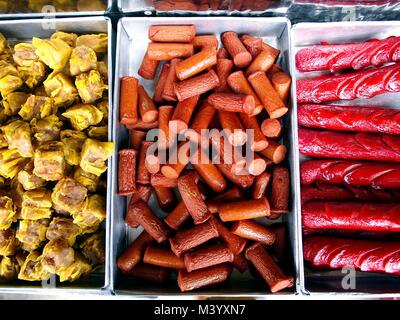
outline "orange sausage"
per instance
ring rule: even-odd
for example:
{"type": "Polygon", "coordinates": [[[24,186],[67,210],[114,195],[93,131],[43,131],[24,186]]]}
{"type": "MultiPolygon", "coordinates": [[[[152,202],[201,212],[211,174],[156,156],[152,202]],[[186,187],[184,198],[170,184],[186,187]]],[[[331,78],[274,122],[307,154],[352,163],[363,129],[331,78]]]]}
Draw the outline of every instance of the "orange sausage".
{"type": "Polygon", "coordinates": [[[160,187],[173,188],[177,187],[178,184],[177,179],[170,179],[166,177],[161,173],[155,173],[157,174],[152,174],[151,177],[150,182],[153,187],[160,187]]]}
{"type": "Polygon", "coordinates": [[[144,230],[136,239],[122,254],[118,259],[117,264],[119,269],[125,272],[129,272],[139,263],[148,244],[152,242],[153,238],[144,230]]]}
{"type": "Polygon", "coordinates": [[[147,264],[142,263],[138,263],[129,273],[126,274],[127,276],[135,278],[149,282],[159,284],[163,284],[167,282],[168,278],[168,273],[167,269],[147,264]]]}
{"type": "Polygon", "coordinates": [[[288,212],[289,200],[289,195],[290,183],[289,170],[284,167],[275,167],[272,172],[272,180],[270,200],[271,202],[271,212],[274,214],[282,214],[288,212]]]}
{"type": "Polygon", "coordinates": [[[219,48],[217,52],[217,59],[228,59],[229,57],[229,55],[226,49],[222,47],[223,48],[219,48]]]}
{"type": "Polygon", "coordinates": [[[212,47],[207,47],[190,57],[180,62],[176,67],[176,75],[180,80],[184,80],[189,78],[211,67],[216,64],[217,64],[216,49],[212,47]]]}
{"type": "Polygon", "coordinates": [[[138,71],[138,74],[143,78],[147,80],[153,80],[155,77],[158,68],[159,62],[159,61],[150,59],[146,51],[145,55],[144,56],[140,67],[138,71]]]}
{"type": "Polygon", "coordinates": [[[179,230],[190,218],[190,215],[183,201],[181,201],[175,208],[164,220],[165,223],[171,228],[175,230],[179,230]]]}
{"type": "Polygon", "coordinates": [[[290,76],[283,72],[278,72],[274,74],[273,73],[271,80],[272,83],[274,88],[284,103],[287,103],[289,97],[291,84],[291,80],[290,76]]]}
{"type": "Polygon", "coordinates": [[[177,80],[176,73],[176,67],[182,60],[177,58],[170,60],[169,72],[167,78],[166,77],[164,88],[162,94],[162,98],[168,101],[176,101],[176,95],[174,91],[174,86],[177,80]]]}
{"type": "Polygon", "coordinates": [[[173,140],[172,133],[170,138],[169,126],[169,122],[172,116],[174,111],[174,107],[169,105],[167,106],[160,106],[159,109],[159,118],[158,122],[159,126],[159,130],[158,145],[160,149],[168,149],[171,144],[172,146],[173,140]]]}
{"type": "Polygon", "coordinates": [[[150,174],[146,167],[145,163],[146,161],[146,156],[148,148],[154,143],[152,142],[143,141],[140,150],[138,163],[137,172],[137,182],[141,184],[150,184],[150,174]]]}
{"type": "Polygon", "coordinates": [[[196,29],[194,25],[151,25],[148,32],[148,37],[151,41],[158,42],[171,42],[188,43],[193,41],[196,33],[196,29]]]}
{"type": "Polygon", "coordinates": [[[240,38],[246,48],[250,53],[254,59],[262,50],[262,39],[260,38],[254,37],[247,35],[242,35],[240,38]]]}
{"type": "Polygon", "coordinates": [[[233,262],[234,258],[233,254],[225,245],[221,244],[211,246],[207,247],[191,252],[184,254],[184,261],[187,271],[191,272],[195,270],[201,269],[227,262],[233,262]]]}
{"type": "Polygon", "coordinates": [[[282,126],[279,120],[277,119],[266,119],[262,122],[261,126],[261,130],[264,135],[268,138],[275,139],[280,138],[280,137],[282,133],[282,126]]]}
{"type": "Polygon", "coordinates": [[[283,72],[282,68],[278,65],[277,64],[273,64],[271,68],[268,70],[267,75],[267,76],[270,81],[272,81],[272,77],[275,73],[282,72],[283,72]]]}
{"type": "Polygon", "coordinates": [[[194,54],[194,49],[193,44],[189,43],[149,43],[147,52],[150,59],[153,60],[171,60],[175,58],[185,58],[190,56],[194,54]]]}
{"type": "Polygon", "coordinates": [[[264,72],[259,71],[249,75],[248,79],[259,98],[262,102],[270,117],[271,118],[279,118],[286,114],[288,110],[284,103],[275,90],[269,80],[266,76],[264,72]]]}
{"type": "Polygon", "coordinates": [[[137,187],[137,191],[133,194],[132,194],[130,202],[134,203],[140,199],[144,201],[146,203],[148,202],[152,192],[152,187],[148,185],[140,185],[137,187]]]}
{"type": "Polygon", "coordinates": [[[268,51],[261,51],[254,59],[249,66],[246,71],[246,76],[248,76],[255,72],[259,71],[266,72],[271,68],[275,61],[277,57],[270,52],[268,51]]]}
{"type": "Polygon", "coordinates": [[[126,125],[130,125],[135,124],[138,120],[138,113],[137,109],[138,99],[138,81],[135,77],[122,77],[120,81],[120,123],[126,125]]]}
{"type": "MultiPolygon", "coordinates": [[[[215,117],[216,109],[206,101],[204,101],[199,108],[193,119],[191,123],[190,129],[187,133],[188,137],[191,141],[199,141],[201,136],[201,130],[205,128],[205,130],[209,128],[211,123],[215,117]]],[[[200,145],[203,145],[203,142],[206,143],[205,141],[201,141],[200,145]]]]}
{"type": "Polygon", "coordinates": [[[158,127],[158,121],[150,122],[145,122],[141,120],[140,120],[133,124],[127,124],[126,127],[130,130],[146,130],[153,129],[158,127]]]}
{"type": "Polygon", "coordinates": [[[207,47],[209,47],[217,49],[218,47],[218,41],[215,35],[202,35],[198,36],[195,36],[193,40],[193,44],[195,49],[203,49],[207,47]]]}
{"type": "Polygon", "coordinates": [[[224,132],[227,136],[230,144],[234,146],[241,146],[246,142],[247,138],[246,132],[243,129],[243,127],[236,113],[226,111],[218,110],[218,114],[221,125],[224,130],[224,132]]]}
{"type": "Polygon", "coordinates": [[[173,192],[173,189],[169,188],[161,187],[154,187],[154,189],[158,203],[160,207],[163,211],[169,211],[175,206],[176,202],[175,196],[173,192]]]}
{"type": "Polygon", "coordinates": [[[250,140],[249,137],[247,138],[248,142],[251,141],[251,148],[252,150],[257,152],[258,151],[264,150],[268,146],[268,142],[260,128],[259,124],[257,120],[256,116],[250,116],[246,114],[242,113],[239,113],[239,116],[242,123],[245,129],[248,129],[253,130],[253,139],[250,140]]]}
{"type": "Polygon", "coordinates": [[[156,102],[161,102],[163,101],[162,94],[163,94],[166,81],[169,74],[170,68],[170,64],[164,64],[161,69],[160,74],[156,83],[154,91],[153,100],[156,102]]]}
{"type": "Polygon", "coordinates": [[[254,115],[256,115],[260,113],[264,108],[264,107],[260,100],[256,94],[247,80],[243,73],[243,71],[237,71],[231,74],[230,74],[228,78],[227,77],[227,82],[233,91],[234,92],[239,94],[252,95],[255,101],[255,108],[253,114],[254,115]]]}
{"type": "Polygon", "coordinates": [[[136,167],[137,151],[133,149],[123,149],[118,152],[119,157],[118,166],[118,195],[130,195],[136,191],[136,167]]]}
{"type": "Polygon", "coordinates": [[[181,269],[185,269],[185,264],[182,258],[177,257],[172,251],[166,248],[157,247],[150,244],[145,251],[143,258],[143,262],[148,264],[155,265],[161,267],[179,270],[181,269]]]}
{"type": "Polygon", "coordinates": [[[182,271],[178,272],[178,285],[181,291],[184,292],[194,290],[203,287],[213,285],[227,281],[230,276],[232,271],[232,267],[226,264],[222,264],[198,270],[192,272],[182,271]]]}
{"type": "Polygon", "coordinates": [[[270,214],[270,207],[268,202],[266,198],[258,199],[240,201],[231,203],[227,203],[219,205],[218,208],[219,216],[223,222],[252,219],[263,217],[268,217],[270,214]]]}
{"type": "Polygon", "coordinates": [[[137,223],[141,225],[158,243],[162,242],[168,239],[169,230],[167,226],[155,215],[144,201],[138,200],[137,202],[129,204],[126,216],[126,222],[129,226],[131,221],[135,224],[137,223]]]}
{"type": "Polygon", "coordinates": [[[181,101],[194,96],[202,94],[215,88],[220,84],[219,79],[217,75],[213,69],[208,72],[197,76],[180,82],[175,84],[175,93],[179,101],[181,101]]]}
{"type": "Polygon", "coordinates": [[[282,162],[285,158],[287,150],[287,148],[283,145],[276,142],[268,139],[269,144],[267,148],[259,152],[262,155],[273,161],[276,165],[282,162]]]}
{"type": "Polygon", "coordinates": [[[284,275],[279,267],[265,250],[260,243],[256,243],[247,249],[245,255],[246,259],[250,260],[259,273],[269,286],[272,293],[274,293],[293,286],[294,279],[292,277],[284,275]]]}
{"type": "Polygon", "coordinates": [[[249,115],[253,114],[255,107],[255,99],[250,95],[246,95],[231,93],[213,93],[208,98],[208,102],[216,108],[216,109],[224,111],[244,113],[249,115]]]}
{"type": "Polygon", "coordinates": [[[142,141],[144,140],[146,136],[146,132],[141,131],[137,130],[131,130],[130,133],[130,148],[137,150],[139,150],[141,146],[142,141]]]}
{"type": "Polygon", "coordinates": [[[197,95],[179,102],[174,110],[173,114],[170,121],[170,125],[172,128],[176,128],[176,133],[180,133],[184,131],[188,128],[189,123],[193,113],[198,103],[200,96],[197,95]]]}
{"type": "Polygon", "coordinates": [[[183,253],[200,245],[206,242],[211,239],[218,237],[218,232],[214,224],[207,220],[206,222],[195,226],[185,230],[181,230],[177,232],[175,236],[169,239],[172,251],[179,257],[183,253]]]}
{"type": "Polygon", "coordinates": [[[242,273],[246,272],[249,268],[249,264],[245,257],[243,253],[239,254],[234,256],[233,266],[241,273],[242,273]]]}
{"type": "Polygon", "coordinates": [[[151,154],[153,153],[148,150],[150,148],[152,148],[153,151],[153,146],[157,145],[156,144],[154,141],[154,143],[150,145],[147,149],[146,151],[145,166],[147,170],[150,174],[155,174],[159,172],[160,170],[160,161],[157,154],[151,154]]]}
{"type": "Polygon", "coordinates": [[[223,193],[207,201],[207,205],[208,209],[212,214],[217,213],[218,209],[217,209],[219,204],[226,202],[232,202],[234,201],[243,199],[243,192],[235,185],[230,189],[223,193]]]}
{"type": "Polygon", "coordinates": [[[252,195],[253,199],[260,199],[265,196],[266,193],[271,179],[271,174],[267,172],[263,172],[263,173],[259,175],[255,178],[252,191],[252,195]]]}
{"type": "MultiPolygon", "coordinates": [[[[170,163],[162,166],[161,171],[162,174],[166,177],[170,179],[176,179],[178,178],[180,174],[189,162],[189,159],[190,145],[185,142],[183,142],[178,145],[177,159],[176,163],[170,163]]],[[[168,161],[172,162],[171,160],[168,161]]]]}
{"type": "Polygon", "coordinates": [[[191,158],[191,163],[195,169],[211,189],[216,192],[222,192],[227,188],[227,184],[224,178],[220,172],[217,168],[211,161],[206,153],[200,148],[198,148],[191,158]]]}
{"type": "Polygon", "coordinates": [[[238,37],[237,33],[233,32],[224,32],[221,37],[221,39],[226,49],[229,53],[233,60],[235,65],[240,68],[243,68],[248,66],[252,59],[252,57],[238,37]]]}
{"type": "Polygon", "coordinates": [[[218,77],[220,81],[220,85],[213,90],[216,92],[230,92],[230,89],[227,83],[227,79],[230,74],[233,67],[233,63],[232,60],[228,59],[217,59],[216,72],[218,77]]]}
{"type": "Polygon", "coordinates": [[[247,242],[246,240],[232,233],[220,220],[213,216],[210,219],[217,229],[219,236],[224,242],[232,253],[236,254],[240,254],[244,249],[247,242]]]}
{"type": "Polygon", "coordinates": [[[153,122],[157,120],[158,118],[158,110],[157,110],[153,101],[148,95],[143,86],[139,85],[138,88],[138,94],[139,113],[141,117],[143,122],[153,122]]]}
{"type": "Polygon", "coordinates": [[[242,220],[234,223],[232,227],[231,232],[238,236],[252,241],[259,242],[265,245],[270,246],[275,242],[275,233],[268,228],[262,225],[249,220],[242,220]]]}
{"type": "Polygon", "coordinates": [[[200,192],[195,180],[193,172],[186,172],[178,178],[178,187],[182,200],[185,204],[185,205],[193,219],[196,224],[200,224],[206,221],[210,216],[207,206],[200,192]]]}

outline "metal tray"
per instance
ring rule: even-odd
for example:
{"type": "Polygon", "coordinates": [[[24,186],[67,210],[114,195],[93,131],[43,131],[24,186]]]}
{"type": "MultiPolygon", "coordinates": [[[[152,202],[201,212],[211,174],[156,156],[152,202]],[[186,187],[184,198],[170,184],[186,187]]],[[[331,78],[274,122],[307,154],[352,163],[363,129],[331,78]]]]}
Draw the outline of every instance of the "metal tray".
{"type": "MultiPolygon", "coordinates": [[[[98,11],[57,11],[57,8],[51,5],[47,5],[43,7],[41,12],[28,11],[30,10],[26,8],[23,9],[27,11],[20,11],[0,12],[0,19],[6,19],[35,18],[44,17],[48,18],[57,17],[87,16],[92,15],[103,15],[106,13],[111,11],[113,4],[114,0],[101,0],[104,4],[104,10],[98,11]]],[[[51,3],[51,0],[48,0],[49,4],[51,3]]],[[[15,2],[23,2],[18,0],[15,2]]]]}
{"type": "MultiPolygon", "coordinates": [[[[54,31],[59,30],[80,34],[89,33],[107,33],[109,37],[108,42],[109,51],[108,58],[109,80],[109,118],[108,122],[109,130],[109,141],[112,141],[112,81],[113,77],[112,50],[112,28],[110,19],[105,17],[88,17],[84,18],[62,18],[54,20],[50,19],[14,20],[0,21],[0,31],[9,41],[30,42],[33,37],[48,38],[54,31]]],[[[113,156],[108,163],[109,169],[107,173],[107,215],[105,224],[106,240],[105,238],[106,249],[106,260],[105,267],[73,283],[57,283],[55,287],[49,288],[44,288],[36,282],[20,281],[13,283],[0,283],[0,293],[7,293],[49,294],[72,294],[76,295],[89,294],[109,294],[110,270],[108,261],[110,260],[109,251],[109,240],[111,224],[111,192],[112,170],[113,156]]]]}
{"type": "MultiPolygon", "coordinates": [[[[384,38],[391,35],[400,36],[400,22],[396,21],[386,21],[384,22],[347,22],[325,23],[301,23],[294,26],[291,31],[292,57],[291,63],[293,82],[297,79],[308,77],[313,77],[327,73],[329,72],[315,72],[301,73],[296,69],[295,60],[295,54],[301,48],[321,43],[323,41],[331,43],[341,43],[358,42],[374,38],[384,38]]],[[[395,276],[374,273],[360,272],[356,272],[356,290],[344,290],[341,284],[344,275],[340,271],[316,271],[309,268],[304,263],[303,256],[301,210],[300,196],[297,197],[299,236],[299,251],[300,288],[302,293],[315,295],[322,294],[335,294],[352,295],[366,297],[400,297],[400,278],[395,276]]],[[[377,96],[371,99],[357,99],[350,101],[335,101],[334,104],[351,105],[377,105],[395,108],[399,108],[398,102],[400,97],[400,93],[390,93],[377,96]]],[[[296,193],[300,195],[300,175],[294,177],[297,182],[296,193]]],[[[298,154],[300,163],[308,158],[298,154]]],[[[295,96],[296,89],[295,84],[292,87],[292,96],[295,96]]],[[[295,110],[297,110],[297,104],[295,100],[293,103],[295,110]]],[[[297,132],[295,142],[298,144],[297,132]]],[[[299,167],[295,172],[300,173],[299,167]]],[[[299,154],[298,149],[295,153],[299,154]]]]}
{"type": "MultiPolygon", "coordinates": [[[[154,0],[118,0],[118,8],[121,12],[126,13],[143,12],[141,11],[153,12],[177,15],[210,15],[208,14],[217,15],[229,15],[233,14],[240,15],[259,15],[269,13],[280,15],[284,15],[286,13],[291,2],[291,0],[283,0],[277,1],[269,7],[263,11],[257,10],[259,11],[245,10],[241,11],[237,10],[212,10],[202,11],[180,10],[163,11],[155,9],[154,0]]],[[[239,1],[241,0],[228,0],[231,2],[239,1]]],[[[175,0],[169,0],[172,2],[175,0]]]]}
{"type": "MultiPolygon", "coordinates": [[[[195,24],[199,34],[219,33],[230,30],[240,33],[247,33],[264,38],[267,42],[278,47],[282,53],[279,61],[285,70],[289,72],[290,60],[290,53],[289,38],[290,22],[285,18],[256,18],[221,17],[217,19],[210,17],[180,18],[124,18],[118,23],[115,85],[114,98],[114,122],[113,139],[116,144],[116,149],[127,147],[129,138],[128,130],[119,124],[119,81],[120,77],[129,75],[138,77],[137,72],[148,43],[147,34],[148,27],[155,24],[195,24]]],[[[117,258],[123,251],[138,235],[141,231],[127,227],[124,220],[127,203],[126,198],[117,195],[117,175],[113,174],[112,207],[113,213],[112,222],[111,271],[111,289],[118,295],[132,295],[155,298],[166,295],[179,295],[179,298],[193,299],[214,296],[232,296],[260,298],[275,298],[293,295],[297,289],[269,296],[266,286],[255,279],[248,273],[241,275],[234,273],[229,284],[224,287],[210,291],[203,290],[192,293],[180,294],[176,284],[172,284],[165,287],[155,287],[122,278],[116,264],[117,258]]],[[[285,131],[284,142],[288,148],[288,161],[292,177],[291,182],[292,197],[291,204],[291,212],[286,215],[284,222],[288,224],[291,243],[291,251],[293,260],[292,273],[297,280],[297,288],[299,284],[298,278],[297,225],[296,215],[297,209],[297,194],[294,190],[296,185],[295,180],[298,161],[295,157],[296,144],[294,144],[292,133],[296,132],[295,115],[291,107],[291,114],[284,118],[285,131]]],[[[154,88],[154,82],[141,79],[140,81],[148,91],[152,93],[154,88]]],[[[152,197],[149,204],[158,215],[165,216],[152,197]]],[[[112,172],[117,173],[117,161],[115,161],[112,172]]]]}

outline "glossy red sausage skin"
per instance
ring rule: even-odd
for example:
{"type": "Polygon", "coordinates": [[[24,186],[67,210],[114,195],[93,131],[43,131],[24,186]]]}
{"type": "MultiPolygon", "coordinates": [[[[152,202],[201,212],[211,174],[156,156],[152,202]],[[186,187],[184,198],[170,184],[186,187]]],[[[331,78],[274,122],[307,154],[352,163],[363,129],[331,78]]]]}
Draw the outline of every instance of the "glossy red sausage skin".
{"type": "Polygon", "coordinates": [[[318,103],[339,100],[352,100],[358,98],[371,98],[380,94],[400,91],[400,65],[396,64],[375,69],[371,69],[355,72],[349,74],[331,75],[323,76],[315,78],[308,78],[297,80],[296,86],[297,90],[297,103],[318,103]]]}
{"type": "Polygon", "coordinates": [[[194,290],[203,287],[213,285],[224,282],[230,277],[232,271],[232,267],[227,264],[223,264],[214,266],[202,269],[191,272],[184,271],[180,271],[178,275],[178,286],[182,292],[194,290]]]}
{"type": "Polygon", "coordinates": [[[345,238],[337,238],[317,236],[304,238],[303,243],[304,259],[314,267],[318,268],[325,267],[323,268],[339,269],[346,267],[353,267],[358,270],[369,272],[379,272],[400,275],[400,243],[398,242],[363,240],[357,240],[345,238]]]}
{"type": "Polygon", "coordinates": [[[261,244],[257,243],[250,247],[246,250],[245,257],[252,263],[259,273],[269,286],[272,293],[274,293],[293,286],[294,279],[292,277],[284,275],[282,271],[272,258],[262,246],[261,244]]]}
{"type": "Polygon", "coordinates": [[[354,186],[365,186],[377,189],[391,188],[393,189],[400,188],[400,164],[377,162],[351,161],[339,160],[311,160],[301,163],[300,167],[301,177],[301,183],[305,185],[310,185],[316,182],[320,183],[335,184],[342,184],[354,186]]]}
{"type": "Polygon", "coordinates": [[[394,134],[400,134],[400,111],[395,109],[367,106],[349,106],[306,104],[298,106],[298,124],[307,127],[341,131],[349,131],[394,134]]]}
{"type": "Polygon", "coordinates": [[[385,161],[400,162],[400,136],[379,134],[363,133],[343,133],[328,131],[323,131],[301,128],[299,130],[299,149],[301,153],[308,156],[320,158],[334,158],[358,160],[385,161]]]}
{"type": "Polygon", "coordinates": [[[359,70],[371,66],[379,66],[389,62],[396,62],[400,60],[400,37],[391,36],[385,39],[379,40],[371,40],[359,43],[337,44],[326,44],[313,46],[299,50],[296,55],[296,67],[303,72],[329,70],[334,73],[344,69],[352,69],[359,70]]]}
{"type": "Polygon", "coordinates": [[[311,202],[302,206],[302,218],[303,224],[306,228],[321,229],[344,229],[366,231],[383,231],[400,232],[400,204],[371,203],[351,202],[346,203],[338,202],[311,202]]]}

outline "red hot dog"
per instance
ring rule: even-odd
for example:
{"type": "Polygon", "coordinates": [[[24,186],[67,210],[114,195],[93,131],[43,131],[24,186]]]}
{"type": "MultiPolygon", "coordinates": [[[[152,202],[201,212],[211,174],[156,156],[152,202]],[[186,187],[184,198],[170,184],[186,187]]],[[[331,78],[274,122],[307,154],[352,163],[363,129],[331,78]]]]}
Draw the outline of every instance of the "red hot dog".
{"type": "Polygon", "coordinates": [[[320,131],[309,129],[299,128],[299,151],[305,155],[314,157],[337,158],[345,159],[362,160],[389,161],[400,162],[400,137],[389,135],[362,133],[342,133],[326,131],[320,131]]]}
{"type": "Polygon", "coordinates": [[[136,158],[137,154],[136,150],[130,149],[119,150],[118,178],[118,195],[130,195],[136,191],[136,158]]]}
{"type": "Polygon", "coordinates": [[[224,222],[242,220],[258,218],[263,217],[268,217],[270,214],[270,209],[269,204],[266,198],[264,198],[257,200],[248,200],[229,203],[219,205],[218,208],[219,215],[222,221],[224,222]]]}
{"type": "Polygon", "coordinates": [[[195,270],[201,269],[227,262],[233,262],[234,258],[233,254],[225,245],[221,244],[211,246],[207,247],[191,252],[184,254],[184,260],[187,272],[191,272],[195,270]]]}

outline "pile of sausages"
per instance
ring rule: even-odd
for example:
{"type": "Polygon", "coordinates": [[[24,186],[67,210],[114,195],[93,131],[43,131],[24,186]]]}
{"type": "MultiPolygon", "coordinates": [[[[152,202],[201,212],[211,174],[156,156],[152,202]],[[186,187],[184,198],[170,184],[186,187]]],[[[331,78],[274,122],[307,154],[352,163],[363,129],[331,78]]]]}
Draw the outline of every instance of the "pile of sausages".
{"type": "Polygon", "coordinates": [[[126,217],[126,224],[132,228],[143,227],[143,231],[118,259],[118,266],[124,275],[161,284],[167,282],[169,271],[178,271],[178,286],[182,292],[228,281],[234,267],[242,273],[248,270],[251,264],[274,292],[293,286],[293,277],[284,274],[277,262],[286,262],[289,255],[286,239],[286,226],[280,222],[268,227],[252,219],[277,219],[289,211],[289,170],[284,164],[286,148],[280,141],[282,134],[281,118],[287,112],[291,78],[275,63],[279,55],[279,50],[268,45],[260,38],[228,31],[221,35],[223,47],[219,48],[218,38],[214,35],[196,35],[195,25],[154,25],[149,28],[149,44],[138,73],[142,79],[155,80],[154,94],[152,99],[136,78],[128,76],[121,78],[120,95],[120,122],[130,130],[130,147],[119,151],[119,195],[130,197],[126,217]],[[247,146],[255,153],[251,160],[225,161],[225,154],[229,151],[237,152],[247,146]],[[153,190],[160,208],[168,214],[163,220],[149,207],[148,203],[153,190]],[[226,139],[221,137],[204,139],[201,129],[225,129],[226,139]],[[146,129],[157,128],[163,138],[153,142],[146,138],[146,129]],[[171,160],[173,149],[186,156],[175,162],[171,160]],[[216,151],[217,162],[205,151],[204,144],[216,151]],[[192,155],[187,148],[187,141],[199,146],[192,155]],[[246,129],[254,129],[254,139],[247,141],[246,129]],[[186,137],[185,141],[175,145],[174,140],[177,134],[186,137]],[[164,163],[161,156],[164,150],[169,150],[169,159],[164,163]]]}
{"type": "Polygon", "coordinates": [[[361,43],[317,45],[299,50],[296,56],[296,66],[301,71],[330,71],[330,74],[315,78],[305,78],[297,81],[297,101],[302,104],[298,106],[299,146],[301,154],[318,159],[301,162],[301,184],[303,232],[311,236],[304,239],[304,257],[313,267],[329,267],[333,269],[349,266],[362,271],[370,271],[396,274],[400,274],[400,242],[392,240],[393,234],[400,232],[400,207],[399,203],[400,177],[400,110],[380,106],[330,105],[319,103],[340,100],[351,100],[357,98],[369,98],[385,93],[400,92],[400,63],[400,37],[390,37],[380,40],[376,39],[361,43]],[[349,69],[353,72],[331,74],[349,69]],[[322,237],[323,234],[343,237],[322,237]],[[373,241],[369,238],[382,239],[373,241]]]}

